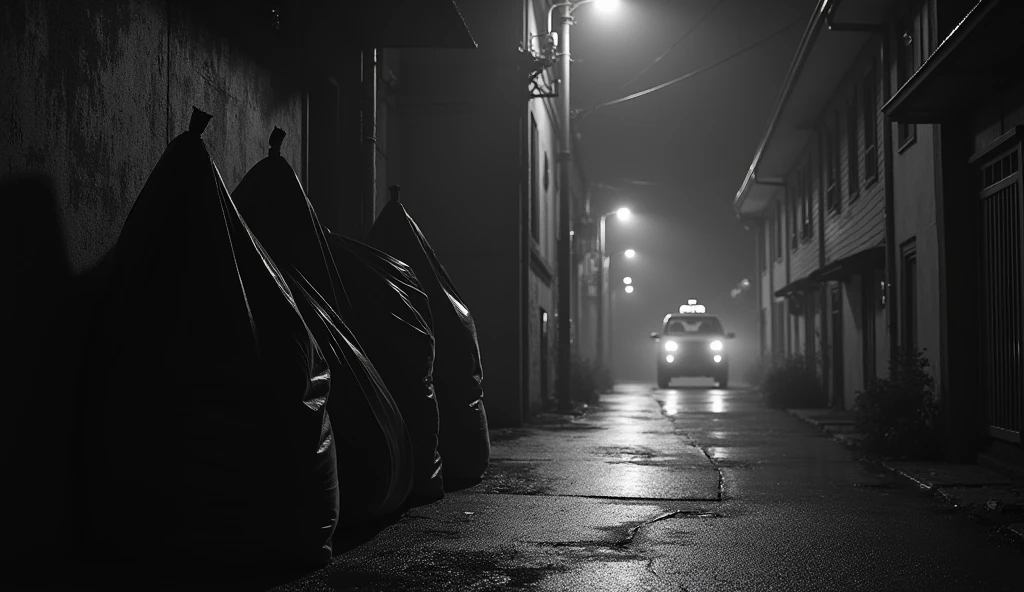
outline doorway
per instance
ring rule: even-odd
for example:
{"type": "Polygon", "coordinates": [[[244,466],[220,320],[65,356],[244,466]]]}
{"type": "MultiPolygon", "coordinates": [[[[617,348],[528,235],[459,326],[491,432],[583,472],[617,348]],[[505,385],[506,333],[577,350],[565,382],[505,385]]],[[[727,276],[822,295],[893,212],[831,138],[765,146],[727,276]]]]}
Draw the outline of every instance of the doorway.
{"type": "Polygon", "coordinates": [[[540,391],[542,403],[547,403],[549,395],[549,330],[548,313],[541,308],[540,313],[540,391]]]}
{"type": "Polygon", "coordinates": [[[832,381],[832,406],[841,409],[844,405],[844,367],[843,344],[842,301],[842,291],[840,283],[833,283],[830,289],[831,311],[831,346],[832,354],[831,359],[832,381]]]}

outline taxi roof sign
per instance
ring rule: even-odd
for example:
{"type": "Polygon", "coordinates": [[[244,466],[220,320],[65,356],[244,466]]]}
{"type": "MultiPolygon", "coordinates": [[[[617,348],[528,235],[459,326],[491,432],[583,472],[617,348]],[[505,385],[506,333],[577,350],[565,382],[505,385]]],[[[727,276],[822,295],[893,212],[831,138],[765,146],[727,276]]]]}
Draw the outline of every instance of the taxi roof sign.
{"type": "Polygon", "coordinates": [[[706,308],[704,305],[692,304],[688,304],[686,305],[681,305],[678,311],[682,314],[706,314],[706,308]]]}

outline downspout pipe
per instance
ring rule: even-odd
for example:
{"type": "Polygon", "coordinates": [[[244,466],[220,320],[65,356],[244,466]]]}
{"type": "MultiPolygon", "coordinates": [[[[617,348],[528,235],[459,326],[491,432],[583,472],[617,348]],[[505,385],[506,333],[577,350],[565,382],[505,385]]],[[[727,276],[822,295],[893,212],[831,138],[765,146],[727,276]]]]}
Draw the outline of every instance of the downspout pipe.
{"type": "MultiPolygon", "coordinates": [[[[883,121],[882,148],[883,158],[885,261],[885,276],[886,320],[890,363],[894,358],[899,346],[898,315],[896,299],[896,258],[894,176],[893,172],[894,158],[892,146],[892,119],[882,111],[883,121]]],[[[881,92],[885,102],[892,96],[891,79],[891,52],[889,46],[889,27],[884,24],[836,23],[832,21],[834,5],[826,13],[826,23],[829,31],[844,32],[866,32],[880,34],[882,38],[880,51],[881,75],[881,92]]]]}
{"type": "MultiPolygon", "coordinates": [[[[889,356],[890,364],[895,358],[899,345],[898,317],[896,293],[896,252],[894,174],[894,161],[892,131],[892,121],[889,115],[883,113],[884,171],[885,238],[886,278],[887,323],[889,342],[889,356]]],[[[889,40],[888,28],[885,28],[881,50],[882,78],[882,92],[884,97],[890,98],[892,94],[891,83],[891,53],[888,46],[889,40]]]]}
{"type": "Polygon", "coordinates": [[[362,53],[362,77],[363,95],[361,119],[361,154],[363,162],[360,213],[360,230],[363,236],[367,235],[374,223],[376,210],[377,166],[377,95],[378,61],[379,50],[375,48],[365,48],[362,53]]]}

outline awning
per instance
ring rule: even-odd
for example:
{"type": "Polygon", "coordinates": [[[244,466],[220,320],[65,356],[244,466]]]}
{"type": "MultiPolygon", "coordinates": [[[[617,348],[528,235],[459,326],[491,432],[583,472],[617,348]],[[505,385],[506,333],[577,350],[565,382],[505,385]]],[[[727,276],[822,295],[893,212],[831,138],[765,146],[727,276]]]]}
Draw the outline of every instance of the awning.
{"type": "MultiPolygon", "coordinates": [[[[454,0],[378,0],[374,2],[327,2],[323,0],[293,1],[304,7],[307,33],[313,45],[309,48],[313,52],[332,52],[340,47],[349,50],[367,48],[424,48],[473,49],[477,46],[454,0]]],[[[301,9],[295,8],[297,14],[301,9]]]]}
{"type": "Polygon", "coordinates": [[[884,245],[877,245],[832,262],[810,274],[809,278],[817,282],[824,282],[842,279],[862,271],[867,268],[880,267],[884,265],[885,257],[885,250],[884,245]]]}
{"type": "Polygon", "coordinates": [[[376,16],[372,21],[380,24],[370,33],[369,45],[376,47],[405,48],[456,48],[473,49],[477,46],[454,0],[388,0],[374,3],[370,3],[376,16]]]}
{"type": "Polygon", "coordinates": [[[774,295],[777,297],[788,297],[816,290],[820,287],[818,282],[808,277],[806,277],[790,283],[776,291],[774,295]]]}
{"type": "Polygon", "coordinates": [[[920,68],[883,107],[883,112],[899,123],[941,123],[945,118],[959,116],[961,106],[985,94],[987,90],[1010,77],[1020,77],[1020,62],[1024,39],[1019,28],[1024,19],[1024,3],[1019,0],[981,0],[946,38],[920,68]]]}

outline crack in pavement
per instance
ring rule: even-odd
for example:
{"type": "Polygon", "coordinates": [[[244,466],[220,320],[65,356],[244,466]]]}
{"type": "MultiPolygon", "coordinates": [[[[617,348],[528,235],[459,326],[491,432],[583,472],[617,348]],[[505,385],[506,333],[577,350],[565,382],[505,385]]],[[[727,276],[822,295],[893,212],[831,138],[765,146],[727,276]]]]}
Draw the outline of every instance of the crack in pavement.
{"type": "Polygon", "coordinates": [[[541,541],[532,543],[540,546],[557,547],[596,547],[622,549],[632,544],[641,529],[661,521],[677,517],[698,518],[717,518],[724,517],[721,513],[698,510],[674,510],[662,514],[631,527],[624,538],[614,541],[541,541]]]}

